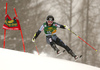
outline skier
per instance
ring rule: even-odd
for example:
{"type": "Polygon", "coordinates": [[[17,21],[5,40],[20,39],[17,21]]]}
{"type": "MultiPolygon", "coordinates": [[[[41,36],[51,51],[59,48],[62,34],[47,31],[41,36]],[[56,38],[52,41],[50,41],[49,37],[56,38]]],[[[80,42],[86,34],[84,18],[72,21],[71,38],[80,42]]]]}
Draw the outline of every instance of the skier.
{"type": "Polygon", "coordinates": [[[56,34],[57,28],[59,28],[66,29],[67,27],[67,26],[59,24],[55,22],[54,21],[54,17],[52,15],[48,15],[50,16],[47,16],[46,22],[44,23],[43,24],[40,28],[34,35],[32,39],[32,42],[35,42],[35,40],[39,35],[41,32],[42,31],[44,30],[45,36],[46,34],[46,39],[47,43],[51,45],[51,46],[57,53],[58,55],[60,52],[60,51],[56,46],[56,44],[64,48],[70,55],[76,59],[78,58],[78,56],[74,54],[72,50],[66,45],[64,44],[62,40],[57,37],[56,34]]]}

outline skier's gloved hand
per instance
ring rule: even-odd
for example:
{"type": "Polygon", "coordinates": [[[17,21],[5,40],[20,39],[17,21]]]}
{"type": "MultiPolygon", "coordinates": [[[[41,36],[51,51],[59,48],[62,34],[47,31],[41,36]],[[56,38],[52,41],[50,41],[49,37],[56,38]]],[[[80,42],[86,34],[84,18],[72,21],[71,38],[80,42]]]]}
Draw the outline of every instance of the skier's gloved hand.
{"type": "Polygon", "coordinates": [[[69,29],[69,27],[65,25],[63,26],[67,29],[69,29]]]}
{"type": "Polygon", "coordinates": [[[35,42],[35,38],[32,38],[32,42],[35,42]]]}
{"type": "Polygon", "coordinates": [[[35,39],[36,36],[36,33],[35,33],[32,39],[32,42],[35,42],[36,37],[35,39]]]}

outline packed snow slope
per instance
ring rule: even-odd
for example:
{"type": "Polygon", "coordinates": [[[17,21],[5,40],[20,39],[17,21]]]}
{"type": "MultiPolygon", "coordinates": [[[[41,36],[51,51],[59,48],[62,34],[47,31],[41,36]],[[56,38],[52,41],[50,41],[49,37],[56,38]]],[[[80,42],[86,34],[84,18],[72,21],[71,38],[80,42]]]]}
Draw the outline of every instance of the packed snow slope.
{"type": "Polygon", "coordinates": [[[65,60],[58,59],[49,57],[45,57],[40,55],[36,55],[28,53],[22,52],[11,50],[0,48],[0,70],[100,70],[100,68],[95,67],[79,63],[65,60]]]}

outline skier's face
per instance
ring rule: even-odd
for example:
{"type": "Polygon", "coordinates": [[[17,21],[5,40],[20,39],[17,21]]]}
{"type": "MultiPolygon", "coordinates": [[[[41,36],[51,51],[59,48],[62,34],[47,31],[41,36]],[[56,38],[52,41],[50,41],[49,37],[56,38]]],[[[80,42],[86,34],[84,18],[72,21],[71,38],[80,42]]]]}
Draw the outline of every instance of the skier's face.
{"type": "Polygon", "coordinates": [[[48,26],[51,26],[53,22],[54,21],[46,21],[48,22],[48,26]]]}

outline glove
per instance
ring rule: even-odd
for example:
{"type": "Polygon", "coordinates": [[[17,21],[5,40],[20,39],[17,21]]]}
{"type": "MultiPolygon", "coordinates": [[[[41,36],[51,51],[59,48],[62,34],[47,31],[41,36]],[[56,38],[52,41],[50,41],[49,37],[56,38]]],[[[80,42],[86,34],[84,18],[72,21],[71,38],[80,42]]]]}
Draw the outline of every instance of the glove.
{"type": "Polygon", "coordinates": [[[35,42],[35,38],[32,38],[32,42],[35,42]]]}
{"type": "Polygon", "coordinates": [[[35,39],[36,33],[35,33],[32,39],[32,42],[35,42],[35,39]]]}
{"type": "Polygon", "coordinates": [[[63,26],[67,29],[69,29],[69,27],[65,25],[63,26]]]}

